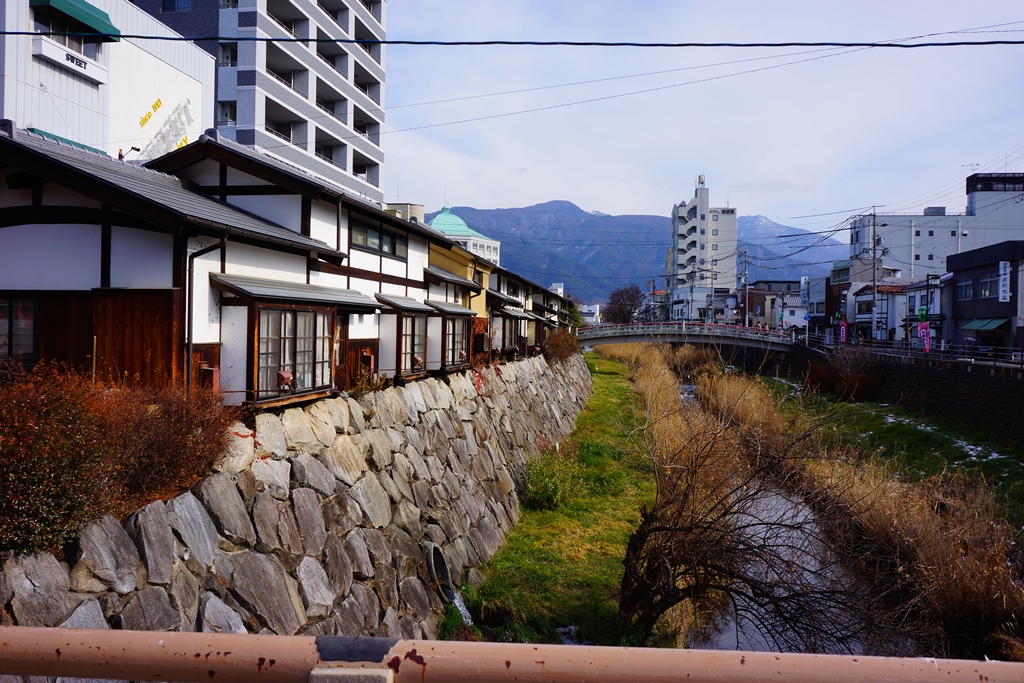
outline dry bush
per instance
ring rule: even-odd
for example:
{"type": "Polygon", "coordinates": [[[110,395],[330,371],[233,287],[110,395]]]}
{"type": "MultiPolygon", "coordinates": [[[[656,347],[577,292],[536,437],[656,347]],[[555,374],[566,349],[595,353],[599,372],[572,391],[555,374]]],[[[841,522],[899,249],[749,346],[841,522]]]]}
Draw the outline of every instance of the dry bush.
{"type": "Polygon", "coordinates": [[[40,363],[30,373],[11,363],[0,368],[0,550],[26,551],[61,548],[88,520],[110,513],[118,516],[154,499],[179,492],[210,471],[214,461],[224,453],[228,426],[235,419],[233,413],[222,408],[217,392],[196,389],[190,397],[181,386],[160,388],[121,386],[105,386],[67,368],[40,363]]]}
{"type": "Polygon", "coordinates": [[[718,354],[714,349],[690,344],[684,344],[673,349],[668,356],[668,364],[678,377],[685,378],[695,377],[698,373],[710,371],[721,366],[721,360],[718,354]]]}
{"type": "Polygon", "coordinates": [[[543,355],[549,364],[558,364],[563,362],[569,358],[580,353],[580,346],[575,336],[567,330],[560,329],[553,332],[548,336],[543,348],[543,355]]]}

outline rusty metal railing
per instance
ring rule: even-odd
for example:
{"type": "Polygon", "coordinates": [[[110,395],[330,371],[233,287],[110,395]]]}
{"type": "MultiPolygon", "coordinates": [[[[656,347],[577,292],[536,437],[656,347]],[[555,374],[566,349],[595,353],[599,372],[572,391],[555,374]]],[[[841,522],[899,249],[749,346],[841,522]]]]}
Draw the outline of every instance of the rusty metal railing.
{"type": "Polygon", "coordinates": [[[404,640],[369,638],[173,633],[22,627],[0,627],[0,674],[194,682],[257,681],[264,683],[361,683],[455,681],[482,683],[513,680],[518,682],[565,681],[612,683],[642,681],[712,681],[724,683],[828,681],[834,683],[889,681],[904,683],[936,683],[1024,681],[1024,663],[916,658],[901,658],[718,651],[404,640]]]}

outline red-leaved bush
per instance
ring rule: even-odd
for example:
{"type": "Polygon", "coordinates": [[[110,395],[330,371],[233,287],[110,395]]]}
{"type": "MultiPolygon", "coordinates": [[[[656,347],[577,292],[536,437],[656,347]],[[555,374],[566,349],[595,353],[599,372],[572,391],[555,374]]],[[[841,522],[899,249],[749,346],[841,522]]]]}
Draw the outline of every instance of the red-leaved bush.
{"type": "Polygon", "coordinates": [[[225,448],[228,427],[236,416],[221,407],[218,393],[196,388],[190,395],[183,387],[171,385],[159,388],[103,385],[67,368],[41,363],[28,372],[15,362],[0,364],[0,550],[25,552],[42,549],[59,549],[88,521],[107,513],[121,516],[150,501],[175,494],[208,473],[225,448]]]}

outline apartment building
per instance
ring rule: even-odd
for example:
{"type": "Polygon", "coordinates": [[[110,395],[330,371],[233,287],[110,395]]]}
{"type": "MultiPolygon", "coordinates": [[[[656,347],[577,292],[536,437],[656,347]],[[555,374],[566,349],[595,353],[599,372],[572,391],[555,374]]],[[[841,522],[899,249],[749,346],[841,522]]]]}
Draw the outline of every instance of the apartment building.
{"type": "Polygon", "coordinates": [[[946,207],[927,207],[922,214],[891,214],[873,213],[853,216],[850,227],[851,236],[850,257],[872,258],[872,242],[874,246],[875,257],[900,270],[910,278],[922,278],[928,275],[940,275],[948,270],[947,258],[953,255],[1003,242],[1024,231],[1024,173],[976,173],[966,178],[967,203],[963,213],[947,213],[946,207]]]}
{"type": "Polygon", "coordinates": [[[671,320],[715,320],[716,316],[724,315],[726,296],[735,290],[736,274],[737,226],[736,208],[710,207],[709,202],[709,190],[705,185],[705,176],[698,176],[693,199],[674,205],[672,212],[672,230],[673,244],[670,256],[670,283],[672,291],[670,314],[671,320]]]}
{"type": "Polygon", "coordinates": [[[179,34],[126,0],[21,0],[0,4],[0,118],[15,121],[18,126],[51,139],[64,140],[130,161],[152,159],[198,138],[214,122],[214,58],[196,45],[181,41],[179,34]],[[154,38],[123,37],[143,35],[154,38]]]}
{"type": "Polygon", "coordinates": [[[183,35],[218,38],[198,43],[217,59],[216,82],[216,126],[221,136],[287,161],[365,198],[379,203],[384,197],[380,186],[383,157],[380,136],[384,118],[385,62],[382,44],[371,42],[385,39],[385,3],[378,0],[218,0],[136,0],[137,5],[183,35]]]}

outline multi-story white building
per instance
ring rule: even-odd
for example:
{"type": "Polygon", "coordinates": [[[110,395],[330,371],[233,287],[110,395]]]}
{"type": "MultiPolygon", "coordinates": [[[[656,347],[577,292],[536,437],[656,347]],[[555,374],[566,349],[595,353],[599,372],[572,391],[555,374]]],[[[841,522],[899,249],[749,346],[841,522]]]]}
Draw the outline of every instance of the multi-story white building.
{"type": "Polygon", "coordinates": [[[947,214],[945,207],[929,207],[921,214],[864,214],[851,218],[851,257],[872,258],[872,244],[874,240],[874,257],[898,269],[912,279],[941,274],[948,270],[946,260],[948,256],[1005,241],[1024,232],[1024,173],[976,173],[966,179],[967,204],[963,214],[947,214]]]}
{"type": "Polygon", "coordinates": [[[276,0],[135,0],[136,4],[185,36],[217,36],[221,39],[203,41],[199,44],[217,58],[216,97],[218,131],[226,138],[276,156],[372,200],[381,202],[380,174],[383,156],[379,137],[384,120],[385,67],[383,45],[373,42],[385,39],[385,3],[380,0],[320,0],[316,2],[276,0]]]}
{"type": "Polygon", "coordinates": [[[703,175],[698,178],[693,200],[675,205],[672,211],[672,226],[673,244],[670,256],[670,286],[672,293],[670,305],[671,320],[695,319],[714,320],[716,312],[723,313],[726,295],[735,291],[736,274],[737,221],[735,208],[709,207],[709,191],[705,184],[705,179],[703,175]]]}
{"type": "Polygon", "coordinates": [[[179,35],[127,0],[19,0],[0,4],[0,116],[15,121],[21,127],[53,139],[63,139],[116,156],[121,152],[129,160],[153,158],[195,139],[214,123],[214,58],[196,45],[181,41],[179,35]],[[145,35],[179,40],[122,38],[122,35],[145,35]],[[12,35],[8,33],[35,31],[36,35],[12,35]]]}

